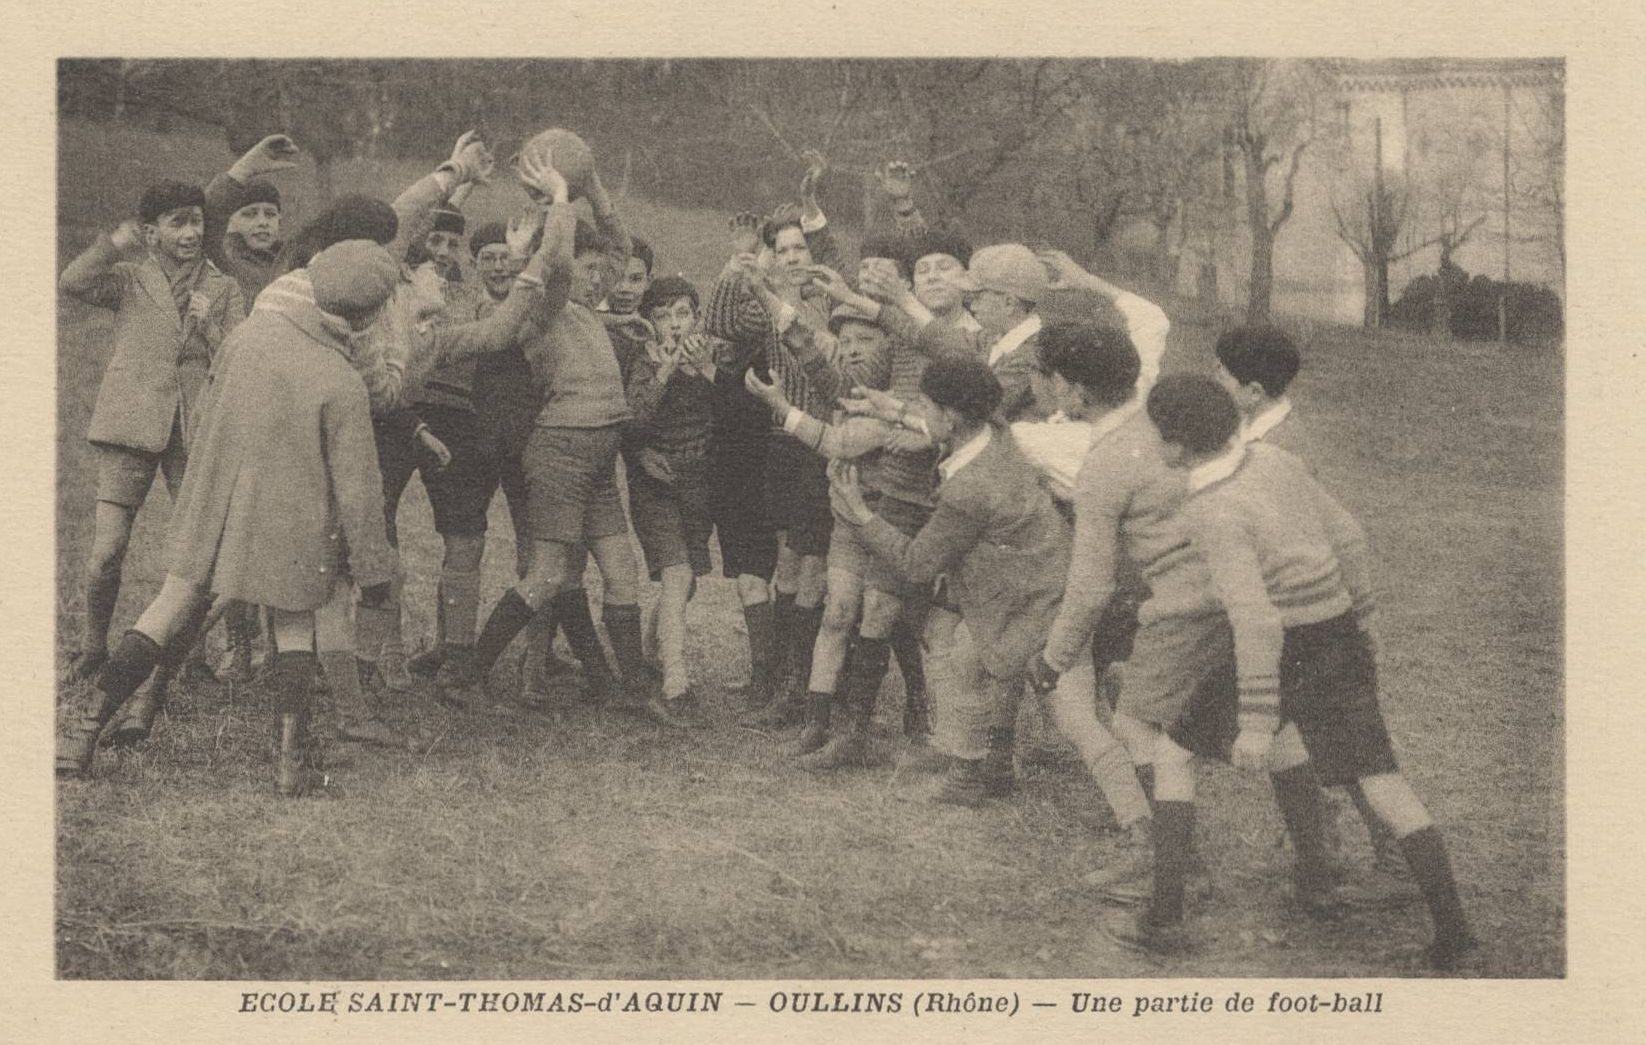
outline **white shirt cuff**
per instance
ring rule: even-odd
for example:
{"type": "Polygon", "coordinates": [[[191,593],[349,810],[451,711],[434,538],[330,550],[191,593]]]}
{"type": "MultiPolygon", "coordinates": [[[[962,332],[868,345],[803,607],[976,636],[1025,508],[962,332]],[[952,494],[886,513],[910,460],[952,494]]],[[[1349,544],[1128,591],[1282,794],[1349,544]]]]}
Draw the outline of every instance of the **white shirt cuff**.
{"type": "Polygon", "coordinates": [[[783,422],[783,427],[786,433],[793,434],[799,429],[803,416],[803,412],[799,409],[791,405],[788,409],[783,422]]]}
{"type": "Polygon", "coordinates": [[[802,232],[809,235],[820,231],[827,226],[827,217],[820,211],[816,218],[802,217],[800,225],[802,232]]]}

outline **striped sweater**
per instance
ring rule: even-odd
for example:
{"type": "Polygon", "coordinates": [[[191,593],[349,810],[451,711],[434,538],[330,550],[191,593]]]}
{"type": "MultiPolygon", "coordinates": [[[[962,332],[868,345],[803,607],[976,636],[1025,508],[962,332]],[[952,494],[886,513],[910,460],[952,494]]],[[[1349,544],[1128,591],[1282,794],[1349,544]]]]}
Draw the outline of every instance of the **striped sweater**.
{"type": "Polygon", "coordinates": [[[1206,561],[1214,593],[1228,615],[1233,629],[1239,690],[1241,728],[1278,729],[1281,654],[1285,628],[1326,621],[1352,611],[1363,621],[1376,608],[1370,577],[1371,557],[1365,533],[1356,521],[1313,480],[1301,460],[1276,447],[1255,443],[1241,446],[1193,470],[1182,515],[1190,540],[1206,561]]]}

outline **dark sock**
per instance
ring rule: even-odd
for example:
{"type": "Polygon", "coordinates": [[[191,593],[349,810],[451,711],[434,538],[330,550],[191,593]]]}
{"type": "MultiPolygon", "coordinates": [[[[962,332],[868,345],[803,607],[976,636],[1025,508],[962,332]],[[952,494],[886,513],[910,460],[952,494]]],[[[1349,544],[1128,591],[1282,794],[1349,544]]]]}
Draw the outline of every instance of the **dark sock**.
{"type": "Polygon", "coordinates": [[[856,721],[866,728],[872,717],[879,690],[890,664],[890,646],[888,640],[868,638],[854,633],[851,646],[853,653],[849,661],[847,685],[840,703],[852,710],[856,721]]]}
{"type": "Polygon", "coordinates": [[[891,648],[903,680],[906,697],[906,705],[918,704],[921,708],[925,707],[926,684],[920,636],[907,620],[899,619],[893,628],[890,637],[891,648]]]}
{"type": "Polygon", "coordinates": [[[1412,873],[1429,906],[1437,940],[1460,941],[1469,937],[1470,933],[1444,843],[1438,829],[1432,825],[1409,834],[1399,841],[1412,873]]]}
{"type": "Polygon", "coordinates": [[[1326,841],[1324,796],[1311,763],[1306,762],[1301,765],[1271,774],[1270,778],[1278,805],[1294,847],[1296,859],[1296,883],[1301,894],[1317,894],[1331,890],[1331,871],[1326,841]]]}
{"type": "Polygon", "coordinates": [[[276,653],[274,668],[275,694],[275,709],[277,714],[303,715],[308,713],[310,706],[313,680],[318,664],[316,654],[311,651],[282,651],[276,653]]]}
{"type": "Polygon", "coordinates": [[[796,594],[774,591],[772,600],[773,636],[772,658],[770,676],[772,685],[777,686],[783,683],[795,662],[792,650],[797,622],[797,609],[795,602],[796,594]]]}
{"type": "Polygon", "coordinates": [[[1147,919],[1157,925],[1180,924],[1184,915],[1185,881],[1189,864],[1194,828],[1194,806],[1192,802],[1162,801],[1156,804],[1153,816],[1152,833],[1154,849],[1154,883],[1147,919]]]}
{"type": "Polygon", "coordinates": [[[586,672],[610,674],[610,668],[590,611],[586,590],[580,587],[559,593],[550,603],[567,638],[568,644],[586,672]]]}
{"type": "Polygon", "coordinates": [[[116,708],[133,694],[149,676],[161,659],[163,649],[148,636],[132,628],[123,635],[119,644],[103,668],[97,687],[103,692],[105,708],[116,708]]]}
{"type": "Polygon", "coordinates": [[[745,605],[743,609],[749,640],[751,669],[750,686],[751,693],[770,693],[774,681],[773,674],[776,650],[775,642],[776,638],[773,605],[769,602],[761,602],[751,605],[745,605]]]}
{"type": "Polygon", "coordinates": [[[509,588],[493,608],[475,644],[475,657],[477,666],[482,673],[488,671],[518,633],[526,626],[535,612],[515,588],[509,588]]]}
{"type": "Polygon", "coordinates": [[[117,564],[111,569],[99,572],[88,571],[85,580],[85,630],[81,645],[82,650],[89,653],[101,653],[107,651],[108,635],[117,603],[121,579],[121,568],[117,564]]]}
{"type": "Polygon", "coordinates": [[[626,686],[639,687],[650,674],[644,653],[641,634],[641,614],[638,604],[615,604],[607,602],[603,610],[603,620],[617,665],[626,686]]]}
{"type": "Polygon", "coordinates": [[[1134,770],[1141,788],[1152,807],[1155,800],[1155,771],[1152,763],[1134,764],[1134,770]]]}

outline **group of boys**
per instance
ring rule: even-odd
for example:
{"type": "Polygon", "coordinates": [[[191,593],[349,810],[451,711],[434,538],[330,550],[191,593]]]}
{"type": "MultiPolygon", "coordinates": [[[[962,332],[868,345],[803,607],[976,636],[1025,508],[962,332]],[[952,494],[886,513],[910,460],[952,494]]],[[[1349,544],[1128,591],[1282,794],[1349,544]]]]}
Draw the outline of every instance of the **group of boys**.
{"type": "Polygon", "coordinates": [[[763,726],[801,725],[791,750],[807,770],[866,763],[875,701],[895,657],[904,680],[902,766],[943,771],[931,798],[970,807],[1012,793],[1019,699],[1031,690],[1082,758],[1124,834],[1120,860],[1094,879],[1106,897],[1141,909],[1111,931],[1123,943],[1166,952],[1185,946],[1184,893],[1194,858],[1194,755],[1268,771],[1295,853],[1294,896],[1308,914],[1340,913],[1324,785],[1347,785],[1385,854],[1399,848],[1434,917],[1433,965],[1449,969],[1473,946],[1440,837],[1398,770],[1376,701],[1372,586],[1364,534],[1283,444],[1298,430],[1285,392],[1298,366],[1296,347],[1278,332],[1243,328],[1219,340],[1217,377],[1158,376],[1169,322],[1159,307],[1109,284],[1061,253],[1006,243],[979,249],[920,215],[905,164],[882,169],[894,227],[867,240],[850,281],[815,193],[824,165],[814,155],[797,206],[733,218],[731,255],[705,301],[683,277],[654,278],[652,249],[629,234],[605,188],[542,135],[521,149],[516,168],[535,209],[526,217],[469,231],[460,202],[494,167],[486,146],[465,134],[448,161],[389,206],[362,196],[339,199],[286,244],[279,239],[280,194],[263,176],[294,165],[290,139],[269,137],[205,190],[166,182],[144,193],[138,220],[102,238],[62,273],[64,291],[115,312],[115,348],[88,435],[98,454],[97,533],[86,574],[86,629],[74,673],[97,681],[101,700],[64,738],[58,771],[85,774],[99,736],[129,742],[147,736],[168,678],[220,608],[229,634],[228,672],[243,674],[266,624],[281,712],[280,791],[296,795],[323,781],[306,695],[322,672],[342,740],[402,744],[365,695],[373,685],[400,692],[421,672],[450,705],[491,703],[487,674],[518,634],[527,632],[525,703],[543,701],[557,626],[583,667],[587,692],[670,728],[695,724],[703,710],[687,671],[686,607],[709,568],[711,534],[743,608],[750,654],[749,714],[763,726]],[[420,472],[443,543],[434,646],[408,662],[401,637],[395,514],[412,472],[420,472]],[[176,502],[167,585],[111,655],[106,644],[130,525],[158,468],[176,502]],[[517,579],[479,623],[479,569],[491,497],[502,488],[516,533],[517,579]],[[314,410],[348,414],[323,441],[267,461],[237,428],[275,433],[314,410]],[[631,528],[660,591],[654,633],[660,672],[646,652],[631,528]],[[581,581],[591,556],[600,572],[608,661],[581,581]],[[325,505],[285,504],[295,523],[248,519],[302,485],[325,505]],[[314,359],[271,347],[291,333],[281,319],[333,354],[314,359]],[[360,519],[360,485],[381,496],[379,523],[360,519]],[[332,391],[323,403],[294,390],[301,375],[332,391]],[[280,572],[292,563],[314,563],[298,581],[280,572]],[[463,279],[465,246],[479,279],[463,279]]]}

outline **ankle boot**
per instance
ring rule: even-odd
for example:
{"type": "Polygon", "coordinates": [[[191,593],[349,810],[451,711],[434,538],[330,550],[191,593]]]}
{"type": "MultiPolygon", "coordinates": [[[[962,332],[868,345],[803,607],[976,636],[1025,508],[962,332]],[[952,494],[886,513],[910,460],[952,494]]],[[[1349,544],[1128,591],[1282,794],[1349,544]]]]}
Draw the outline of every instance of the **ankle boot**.
{"type": "Polygon", "coordinates": [[[805,699],[807,716],[806,723],[793,745],[792,753],[797,756],[807,755],[823,747],[827,739],[835,695],[828,693],[808,693],[805,699]]]}
{"type": "Polygon", "coordinates": [[[79,718],[60,740],[56,764],[56,775],[67,777],[84,777],[89,773],[100,733],[120,708],[153,671],[161,656],[161,649],[152,639],[134,629],[126,632],[119,646],[104,666],[99,682],[100,697],[93,710],[79,718]]]}
{"type": "Polygon", "coordinates": [[[638,605],[607,603],[603,611],[603,620],[621,678],[626,702],[633,705],[643,705],[658,688],[644,654],[641,635],[641,617],[638,605]]]}
{"type": "Polygon", "coordinates": [[[103,734],[102,745],[112,747],[131,747],[148,739],[159,714],[164,709],[172,680],[171,670],[165,665],[156,670],[148,688],[126,703],[113,725],[103,734]]]}
{"type": "Polygon", "coordinates": [[[823,747],[801,759],[802,768],[812,771],[821,771],[865,763],[869,753],[869,729],[879,688],[888,668],[890,652],[887,640],[865,638],[858,634],[853,640],[854,652],[844,679],[843,696],[831,714],[836,723],[836,730],[823,747]]]}
{"type": "Polygon", "coordinates": [[[309,714],[283,713],[279,717],[280,747],[277,761],[276,792],[281,797],[301,797],[325,788],[329,781],[324,771],[320,747],[309,731],[309,714]]]}
{"type": "Polygon", "coordinates": [[[932,745],[932,728],[930,712],[923,693],[906,691],[904,713],[904,725],[905,745],[899,756],[897,767],[899,772],[941,772],[948,767],[949,757],[932,745]]]}

